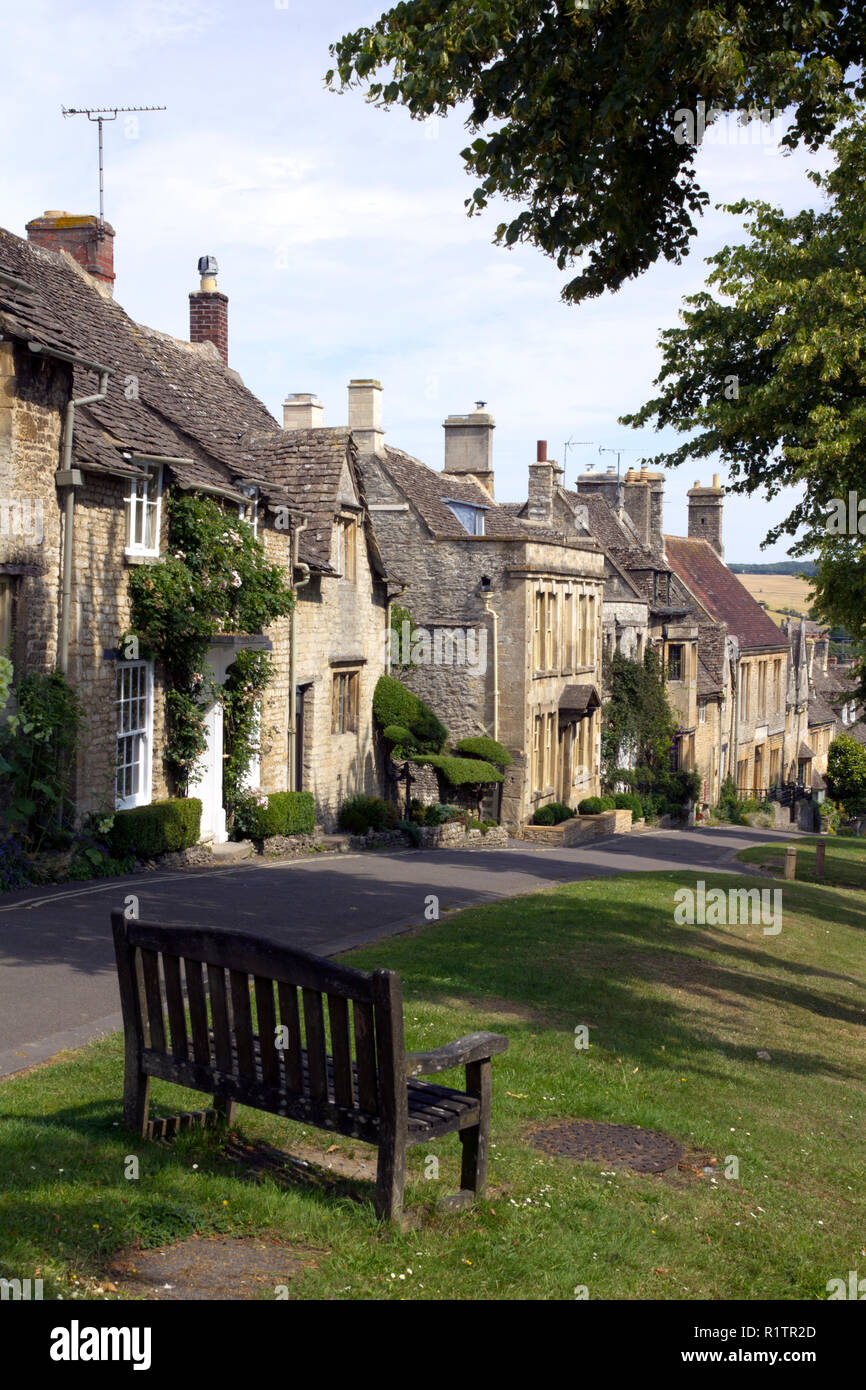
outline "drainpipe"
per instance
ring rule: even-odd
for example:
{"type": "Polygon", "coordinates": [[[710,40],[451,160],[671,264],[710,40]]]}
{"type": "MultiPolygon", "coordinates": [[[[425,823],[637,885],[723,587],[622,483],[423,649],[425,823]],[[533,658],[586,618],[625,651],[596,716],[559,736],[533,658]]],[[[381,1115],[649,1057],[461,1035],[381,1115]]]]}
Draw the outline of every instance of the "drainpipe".
{"type": "Polygon", "coordinates": [[[65,676],[68,672],[69,632],[71,608],[75,489],[84,482],[80,471],[72,468],[72,457],[75,410],[77,406],[89,405],[105,399],[108,389],[108,379],[112,371],[102,365],[31,341],[28,345],[31,352],[51,357],[99,374],[100,382],[98,392],[82,398],[67,401],[64,422],[62,468],[55,472],[55,485],[67,487],[64,515],[62,584],[61,610],[58,645],[58,669],[65,676]]]}
{"type": "Polygon", "coordinates": [[[498,652],[498,630],[499,620],[497,614],[491,605],[491,596],[489,592],[485,597],[484,604],[484,610],[493,620],[493,649],[492,653],[493,669],[493,695],[494,703],[493,726],[493,739],[499,741],[499,702],[500,698],[498,652]]]}
{"type": "MultiPolygon", "coordinates": [[[[290,791],[298,790],[296,783],[296,750],[297,732],[296,709],[296,663],[297,617],[298,606],[296,602],[290,615],[289,705],[288,714],[288,783],[290,791]]],[[[311,582],[309,566],[298,560],[298,542],[300,533],[306,529],[308,524],[306,520],[302,520],[292,529],[291,544],[291,574],[293,591],[297,596],[297,590],[311,582]],[[300,569],[303,573],[301,578],[295,579],[295,571],[300,569]]]]}

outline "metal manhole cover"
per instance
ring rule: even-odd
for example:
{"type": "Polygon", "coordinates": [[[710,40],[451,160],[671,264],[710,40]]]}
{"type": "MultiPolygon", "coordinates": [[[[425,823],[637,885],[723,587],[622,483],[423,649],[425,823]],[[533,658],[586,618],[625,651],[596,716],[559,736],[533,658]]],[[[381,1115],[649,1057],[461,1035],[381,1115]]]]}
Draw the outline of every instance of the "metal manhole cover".
{"type": "Polygon", "coordinates": [[[636,1127],[591,1121],[575,1121],[562,1123],[530,1134],[530,1141],[534,1146],[552,1154],[585,1161],[594,1161],[610,1166],[627,1167],[639,1173],[659,1172],[676,1165],[682,1155],[682,1147],[673,1139],[665,1134],[636,1127]]]}

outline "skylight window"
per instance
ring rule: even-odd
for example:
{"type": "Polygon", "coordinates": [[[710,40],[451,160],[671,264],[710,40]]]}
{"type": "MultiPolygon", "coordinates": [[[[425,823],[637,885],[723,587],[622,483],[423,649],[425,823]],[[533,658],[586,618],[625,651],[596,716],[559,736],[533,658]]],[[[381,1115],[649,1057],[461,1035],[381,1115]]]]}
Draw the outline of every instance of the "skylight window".
{"type": "Polygon", "coordinates": [[[448,499],[442,499],[455,517],[470,535],[484,536],[485,530],[484,507],[448,499]]]}

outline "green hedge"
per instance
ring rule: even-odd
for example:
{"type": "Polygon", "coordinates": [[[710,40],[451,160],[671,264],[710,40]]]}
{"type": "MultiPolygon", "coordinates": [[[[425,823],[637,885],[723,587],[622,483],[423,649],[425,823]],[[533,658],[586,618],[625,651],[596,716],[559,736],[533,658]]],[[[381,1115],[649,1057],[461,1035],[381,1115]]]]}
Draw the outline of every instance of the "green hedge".
{"type": "Polygon", "coordinates": [[[614,796],[596,797],[583,798],[578,805],[578,811],[580,815],[592,815],[599,814],[605,811],[616,809],[616,804],[614,796]]]}
{"type": "Polygon", "coordinates": [[[642,800],[636,793],[617,793],[614,797],[615,809],[628,809],[632,811],[633,819],[641,818],[644,814],[644,809],[642,800]]]}
{"type": "Polygon", "coordinates": [[[177,852],[195,845],[199,840],[202,804],[198,798],[176,798],[116,812],[109,836],[112,855],[119,859],[132,854],[141,859],[150,859],[169,852],[177,852]]]}
{"type": "Polygon", "coordinates": [[[513,760],[504,745],[493,739],[480,736],[463,738],[455,744],[455,753],[483,760],[500,768],[504,768],[512,765],[513,760]]]}
{"type": "Polygon", "coordinates": [[[555,825],[573,817],[574,813],[570,808],[559,802],[552,802],[544,805],[536,810],[532,818],[532,824],[541,825],[555,825]]]}
{"type": "Polygon", "coordinates": [[[504,774],[490,763],[479,759],[459,757],[448,754],[437,754],[425,757],[422,761],[438,770],[452,786],[458,787],[464,785],[479,785],[504,781],[504,774]]]}
{"type": "Polygon", "coordinates": [[[435,752],[443,746],[448,736],[448,731],[429,707],[397,679],[383,674],[378,680],[373,697],[373,710],[376,718],[389,738],[388,731],[396,727],[409,732],[420,750],[435,752]]]}
{"type": "Polygon", "coordinates": [[[378,831],[396,828],[398,817],[397,808],[391,803],[374,796],[357,795],[346,800],[341,807],[340,818],[341,827],[354,834],[365,835],[369,829],[378,831]]]}
{"type": "Polygon", "coordinates": [[[268,798],[268,811],[273,814],[277,829],[273,832],[278,835],[288,836],[313,833],[315,824],[315,804],[312,792],[295,791],[270,794],[268,798]]]}

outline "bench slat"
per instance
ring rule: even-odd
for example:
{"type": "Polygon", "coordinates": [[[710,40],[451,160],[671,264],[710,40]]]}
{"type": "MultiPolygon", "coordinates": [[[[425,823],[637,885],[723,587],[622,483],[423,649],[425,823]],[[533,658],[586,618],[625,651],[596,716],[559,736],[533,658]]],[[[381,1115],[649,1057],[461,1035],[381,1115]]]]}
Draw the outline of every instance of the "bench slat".
{"type": "Polygon", "coordinates": [[[170,1028],[172,1053],[177,1060],[186,1061],[189,1056],[185,1009],[181,981],[180,958],[172,956],[163,956],[163,968],[168,1016],[170,1028]]]}
{"type": "Polygon", "coordinates": [[[343,998],[328,995],[328,1010],[330,1023],[334,1097],[336,1104],[350,1106],[355,1103],[349,1027],[348,1002],[343,998]]]}
{"type": "Polygon", "coordinates": [[[256,1079],[255,1049],[253,1043],[253,1030],[248,975],[232,969],[229,973],[234,1020],[233,1032],[237,1045],[239,1072],[241,1076],[256,1079]]]}
{"type": "Polygon", "coordinates": [[[293,985],[280,982],[278,988],[281,1025],[287,1028],[288,1042],[283,1054],[287,1086],[290,1091],[301,1094],[303,1090],[301,1054],[301,1038],[297,992],[297,988],[293,985]]]}
{"type": "Polygon", "coordinates": [[[337,963],[320,959],[305,951],[290,948],[242,933],[218,929],[188,929],[181,927],[165,927],[132,919],[127,925],[127,939],[131,945],[237,970],[250,975],[258,975],[288,984],[354,999],[372,1000],[372,986],[368,975],[337,963]]]}
{"type": "Polygon", "coordinates": [[[185,971],[193,1044],[193,1054],[196,1063],[207,1066],[211,1061],[206,995],[204,986],[202,965],[199,961],[186,959],[185,964],[185,971]]]}
{"type": "Polygon", "coordinates": [[[157,952],[142,948],[140,955],[144,980],[146,1009],[149,1024],[150,1044],[155,1051],[166,1052],[165,1032],[162,1001],[159,978],[159,965],[157,952]]]}
{"type": "Polygon", "coordinates": [[[304,988],[302,991],[309,1074],[309,1095],[312,1100],[327,1100],[328,1096],[325,1033],[322,995],[318,991],[304,988]]]}
{"type": "Polygon", "coordinates": [[[222,967],[209,964],[207,968],[216,1066],[221,1070],[227,1072],[232,1071],[233,1061],[231,1038],[231,1027],[229,1019],[225,977],[225,973],[222,967]]]}
{"type": "Polygon", "coordinates": [[[256,975],[254,982],[257,1012],[262,1074],[264,1084],[275,1085],[279,1083],[280,1075],[279,1059],[275,1043],[276,1031],[276,1019],[274,1001],[274,982],[256,975]]]}
{"type": "Polygon", "coordinates": [[[369,1114],[378,1114],[378,1092],[374,1034],[374,1019],[372,1005],[355,1000],[353,1004],[353,1017],[358,1089],[358,1103],[361,1110],[369,1114]]]}

